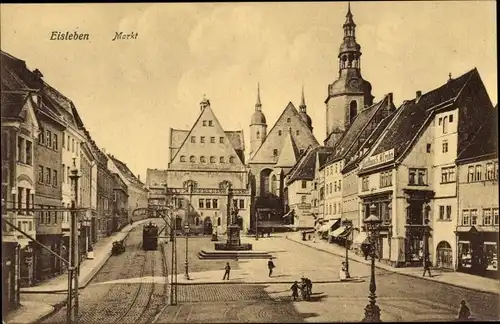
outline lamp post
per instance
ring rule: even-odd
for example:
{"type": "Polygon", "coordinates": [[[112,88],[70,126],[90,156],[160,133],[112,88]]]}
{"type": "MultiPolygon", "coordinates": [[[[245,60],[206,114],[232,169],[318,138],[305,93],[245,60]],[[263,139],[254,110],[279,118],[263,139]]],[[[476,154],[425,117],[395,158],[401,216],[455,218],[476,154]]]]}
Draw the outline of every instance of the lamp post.
{"type": "Polygon", "coordinates": [[[424,219],[423,236],[423,261],[422,259],[424,270],[428,270],[429,268],[429,242],[428,242],[430,231],[429,220],[426,215],[426,218],[424,219]]]}
{"type": "Polygon", "coordinates": [[[349,231],[345,239],[345,249],[346,247],[345,254],[345,269],[346,278],[350,278],[349,269],[349,256],[348,258],[349,250],[349,243],[348,236],[351,235],[352,222],[350,220],[346,219],[345,218],[342,222],[342,226],[346,227],[346,231],[349,231]]]}
{"type": "Polygon", "coordinates": [[[76,209],[78,202],[78,180],[80,177],[76,164],[76,158],[73,158],[73,166],[70,177],[73,190],[73,194],[70,229],[71,227],[70,236],[70,258],[69,256],[70,265],[68,271],[68,281],[69,285],[68,294],[68,313],[67,315],[70,323],[75,323],[78,318],[78,267],[79,269],[78,262],[79,253],[78,246],[78,222],[76,209]],[[74,297],[73,294],[73,288],[74,290],[74,297]],[[73,297],[74,299],[74,306],[73,303],[73,297]]]}
{"type": "Polygon", "coordinates": [[[365,256],[371,256],[371,272],[370,285],[369,304],[365,308],[365,315],[362,321],[365,322],[381,322],[380,317],[380,309],[378,305],[376,305],[376,293],[375,270],[376,246],[376,241],[378,237],[379,228],[382,221],[375,215],[376,207],[373,203],[370,207],[370,216],[363,221],[369,234],[370,243],[369,247],[363,250],[365,256]]]}
{"type": "Polygon", "coordinates": [[[186,249],[185,258],[185,272],[184,277],[186,280],[190,280],[189,276],[188,267],[188,236],[190,228],[188,223],[186,223],[184,227],[185,233],[186,242],[186,246],[185,251],[186,249]]]}

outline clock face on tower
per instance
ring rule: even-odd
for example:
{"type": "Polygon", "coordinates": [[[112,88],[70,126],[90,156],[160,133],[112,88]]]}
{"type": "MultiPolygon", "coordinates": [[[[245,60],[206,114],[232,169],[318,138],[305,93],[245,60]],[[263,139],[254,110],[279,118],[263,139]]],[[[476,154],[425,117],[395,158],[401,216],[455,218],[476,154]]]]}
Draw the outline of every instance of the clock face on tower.
{"type": "Polygon", "coordinates": [[[350,82],[348,83],[350,88],[359,88],[361,82],[360,79],[356,78],[354,78],[348,81],[350,82]]]}

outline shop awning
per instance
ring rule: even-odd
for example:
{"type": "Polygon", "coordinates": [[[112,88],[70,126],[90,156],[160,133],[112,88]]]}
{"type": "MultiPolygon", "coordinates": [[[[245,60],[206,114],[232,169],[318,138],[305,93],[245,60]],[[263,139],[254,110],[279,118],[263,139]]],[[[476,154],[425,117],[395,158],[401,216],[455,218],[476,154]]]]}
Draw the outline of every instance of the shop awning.
{"type": "Polygon", "coordinates": [[[332,220],[327,220],[329,221],[325,224],[321,225],[321,226],[318,231],[319,232],[326,232],[330,231],[331,227],[335,225],[336,223],[340,221],[340,219],[330,219],[332,220]]]}
{"type": "Polygon", "coordinates": [[[343,226],[341,226],[335,230],[331,233],[330,232],[330,236],[335,237],[337,237],[346,231],[347,227],[343,226]]]}
{"type": "Polygon", "coordinates": [[[367,233],[365,232],[360,232],[354,239],[353,244],[363,244],[366,240],[367,242],[367,233]]]}
{"type": "Polygon", "coordinates": [[[345,231],[338,236],[340,238],[348,238],[348,237],[354,229],[351,227],[347,227],[345,231]]]}

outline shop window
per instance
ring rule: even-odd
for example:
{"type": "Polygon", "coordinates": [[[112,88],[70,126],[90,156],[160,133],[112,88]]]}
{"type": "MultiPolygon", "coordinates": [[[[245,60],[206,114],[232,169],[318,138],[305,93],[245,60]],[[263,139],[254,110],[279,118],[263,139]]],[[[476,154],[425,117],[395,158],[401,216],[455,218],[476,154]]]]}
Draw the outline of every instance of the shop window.
{"type": "Polygon", "coordinates": [[[472,257],[471,253],[470,242],[464,241],[460,241],[458,245],[458,249],[459,265],[460,268],[470,268],[471,266],[472,257]]]}
{"type": "Polygon", "coordinates": [[[199,208],[204,208],[204,199],[199,199],[199,208]]]}
{"type": "Polygon", "coordinates": [[[497,271],[498,269],[498,259],[497,261],[498,255],[498,247],[496,242],[485,242],[484,245],[484,250],[487,261],[487,270],[493,271],[497,271]]]}
{"type": "Polygon", "coordinates": [[[487,226],[492,225],[492,210],[490,209],[483,209],[483,225],[487,226]]]}

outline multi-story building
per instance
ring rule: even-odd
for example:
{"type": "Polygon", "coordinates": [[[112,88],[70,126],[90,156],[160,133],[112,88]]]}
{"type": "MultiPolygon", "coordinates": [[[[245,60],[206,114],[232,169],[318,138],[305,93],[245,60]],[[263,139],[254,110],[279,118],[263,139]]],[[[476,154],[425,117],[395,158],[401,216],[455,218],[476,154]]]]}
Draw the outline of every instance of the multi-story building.
{"type": "Polygon", "coordinates": [[[108,167],[111,172],[118,174],[125,183],[127,187],[128,199],[128,204],[127,211],[129,220],[133,220],[136,221],[148,217],[148,214],[143,212],[142,209],[148,207],[148,190],[141,180],[139,175],[136,177],[132,171],[128,167],[125,163],[114,157],[114,155],[108,155],[109,160],[108,163],[108,167]]]}
{"type": "Polygon", "coordinates": [[[467,146],[472,134],[476,133],[484,121],[485,113],[492,109],[492,105],[481,80],[478,71],[475,69],[455,79],[451,79],[444,85],[423,95],[419,90],[415,99],[405,101],[369,152],[360,164],[358,190],[363,205],[361,219],[367,218],[372,211],[383,220],[379,245],[380,258],[396,266],[421,265],[426,252],[430,254],[430,259],[435,261],[435,251],[442,238],[448,238],[453,232],[452,220],[457,217],[456,171],[454,164],[457,154],[467,146]],[[425,249],[426,218],[433,233],[428,241],[429,250],[425,249]]]}
{"type": "Polygon", "coordinates": [[[309,147],[286,177],[286,186],[285,193],[286,201],[289,209],[294,211],[290,215],[291,224],[297,229],[313,228],[316,224],[319,217],[319,184],[315,177],[315,171],[326,159],[328,155],[332,153],[332,148],[328,147],[318,147],[313,148],[309,147]]]}
{"type": "Polygon", "coordinates": [[[96,188],[97,192],[97,217],[95,226],[98,227],[95,229],[97,236],[97,240],[109,236],[112,232],[112,225],[113,219],[112,210],[113,186],[114,188],[113,182],[112,173],[108,168],[109,159],[107,154],[94,145],[94,153],[96,158],[97,170],[97,184],[96,188]]]}
{"type": "Polygon", "coordinates": [[[440,206],[438,222],[450,223],[454,230],[439,237],[440,242],[436,246],[436,264],[440,266],[498,278],[499,214],[498,159],[498,109],[493,110],[490,118],[485,114],[484,123],[480,131],[475,134],[470,144],[461,151],[457,159],[457,179],[458,183],[457,190],[458,200],[457,217],[452,217],[452,221],[449,221],[446,208],[440,206]],[[455,249],[454,241],[458,243],[455,249]]]}
{"type": "Polygon", "coordinates": [[[247,167],[251,170],[250,180],[252,191],[252,200],[251,223],[252,229],[256,223],[255,219],[259,219],[264,223],[259,228],[268,223],[272,226],[280,226],[283,216],[287,211],[284,192],[285,182],[285,177],[308,147],[315,147],[319,145],[312,132],[312,121],[308,115],[303,92],[299,112],[290,101],[268,134],[265,116],[262,111],[262,106],[260,98],[260,91],[258,91],[257,101],[255,105],[255,111],[250,122],[250,149],[251,153],[247,167]]]}
{"type": "Polygon", "coordinates": [[[84,208],[84,212],[79,212],[80,230],[80,243],[79,247],[82,255],[88,254],[89,251],[93,251],[91,239],[92,233],[92,193],[93,189],[92,176],[93,170],[97,168],[94,156],[91,147],[87,141],[81,141],[79,151],[80,159],[80,165],[79,192],[79,198],[78,200],[80,208],[84,208]]]}
{"type": "Polygon", "coordinates": [[[114,232],[119,230],[128,223],[128,215],[127,211],[128,205],[128,195],[127,186],[117,173],[112,173],[113,185],[113,201],[112,205],[113,213],[113,218],[112,231],[114,232]]]}
{"type": "Polygon", "coordinates": [[[89,132],[85,128],[77,113],[75,115],[80,129],[82,129],[85,136],[85,141],[81,145],[83,154],[88,155],[88,160],[90,169],[89,178],[88,188],[90,201],[89,208],[89,212],[85,212],[86,225],[89,225],[87,231],[87,240],[91,246],[97,242],[98,215],[97,210],[97,179],[98,169],[96,159],[96,153],[98,149],[89,132]],[[88,151],[88,153],[84,152],[88,151]]]}
{"type": "Polygon", "coordinates": [[[204,98],[200,104],[200,114],[190,130],[170,129],[170,158],[167,170],[148,170],[148,187],[152,190],[151,203],[163,204],[166,193],[168,203],[172,203],[178,210],[175,225],[178,230],[182,230],[182,226],[187,223],[191,226],[193,232],[209,234],[216,230],[220,233],[225,233],[231,214],[231,207],[238,215],[232,215],[233,221],[239,223],[243,230],[249,229],[250,213],[250,190],[248,186],[248,175],[244,163],[244,140],[242,131],[225,131],[220,124],[208,100],[204,98]]]}

